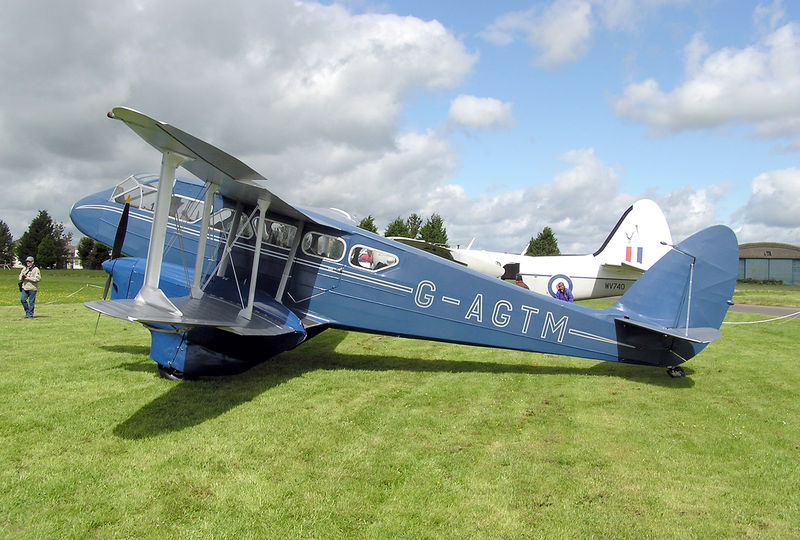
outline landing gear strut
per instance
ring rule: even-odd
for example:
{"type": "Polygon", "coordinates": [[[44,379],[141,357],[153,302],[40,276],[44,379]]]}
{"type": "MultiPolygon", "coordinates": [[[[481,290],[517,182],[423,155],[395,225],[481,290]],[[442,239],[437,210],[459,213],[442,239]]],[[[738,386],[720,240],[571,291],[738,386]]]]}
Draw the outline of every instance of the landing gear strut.
{"type": "Polygon", "coordinates": [[[672,378],[680,378],[685,376],[685,373],[682,367],[668,367],[667,370],[667,374],[672,378]]]}
{"type": "Polygon", "coordinates": [[[183,372],[176,370],[172,368],[167,368],[159,364],[158,365],[158,373],[160,377],[168,380],[175,381],[180,381],[184,380],[184,376],[183,372]]]}

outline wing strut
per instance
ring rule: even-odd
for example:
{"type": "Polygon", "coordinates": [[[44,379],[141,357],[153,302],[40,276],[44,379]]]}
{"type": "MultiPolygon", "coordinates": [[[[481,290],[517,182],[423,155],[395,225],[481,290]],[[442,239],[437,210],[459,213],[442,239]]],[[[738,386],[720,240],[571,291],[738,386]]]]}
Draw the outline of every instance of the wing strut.
{"type": "Polygon", "coordinates": [[[219,264],[218,263],[217,276],[222,278],[227,270],[228,258],[233,248],[236,239],[239,237],[240,233],[239,229],[242,212],[242,203],[238,200],[235,211],[228,234],[224,251],[219,264]]]}
{"type": "Polygon", "coordinates": [[[211,212],[215,195],[218,189],[218,185],[206,182],[206,191],[204,204],[204,208],[198,242],[198,246],[195,263],[193,279],[190,296],[197,299],[201,298],[203,294],[200,286],[204,261],[211,212]]]}
{"type": "Polygon", "coordinates": [[[175,179],[175,172],[178,166],[191,158],[169,150],[164,150],[162,156],[162,162],[154,217],[151,228],[148,252],[145,268],[144,284],[134,300],[135,305],[148,305],[181,316],[181,311],[170,301],[159,287],[160,276],[167,230],[167,224],[175,179]]]}
{"type": "Polygon", "coordinates": [[[303,230],[305,222],[301,221],[298,226],[295,235],[283,272],[281,279],[275,298],[277,302],[282,303],[283,296],[290,274],[291,267],[295,259],[296,254],[300,244],[303,233],[303,230]]]}
{"type": "Polygon", "coordinates": [[[265,215],[270,203],[270,199],[268,195],[258,199],[258,203],[259,217],[255,248],[251,272],[248,299],[247,304],[239,313],[239,317],[249,320],[252,318],[252,313],[258,274],[263,235],[265,228],[265,215]]]}

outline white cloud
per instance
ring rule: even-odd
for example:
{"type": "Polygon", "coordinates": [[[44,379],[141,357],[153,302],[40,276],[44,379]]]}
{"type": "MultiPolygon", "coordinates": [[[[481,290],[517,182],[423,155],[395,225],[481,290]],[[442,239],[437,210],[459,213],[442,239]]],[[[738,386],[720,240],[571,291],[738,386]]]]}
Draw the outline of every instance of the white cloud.
{"type": "Polygon", "coordinates": [[[777,29],[752,46],[741,49],[728,48],[709,54],[701,37],[695,36],[687,48],[687,80],[670,92],[664,92],[653,78],[629,85],[621,96],[612,100],[612,106],[618,115],[648,125],[653,135],[664,135],[692,129],[708,129],[730,124],[741,124],[751,126],[755,136],[769,138],[789,138],[797,140],[800,135],[800,26],[795,24],[787,24],[777,29]]]}
{"type": "Polygon", "coordinates": [[[762,173],[751,181],[751,196],[743,212],[744,223],[772,227],[800,228],[800,167],[762,173]]]}
{"type": "Polygon", "coordinates": [[[647,196],[659,204],[667,219],[673,238],[677,242],[709,226],[719,223],[716,214],[716,205],[726,190],[716,186],[697,188],[688,185],[676,188],[664,195],[656,193],[648,193],[647,196]]]}
{"type": "Polygon", "coordinates": [[[451,102],[449,114],[449,120],[453,123],[475,128],[508,127],[512,124],[513,117],[512,112],[513,104],[493,98],[481,98],[461,94],[451,102]]]}
{"type": "Polygon", "coordinates": [[[767,31],[771,31],[778,27],[781,21],[784,19],[785,13],[782,0],[773,0],[771,4],[761,3],[755,8],[753,16],[755,25],[767,31]]]}
{"type": "Polygon", "coordinates": [[[763,242],[779,242],[800,245],[800,168],[790,168],[765,172],[755,177],[751,182],[751,193],[747,203],[732,215],[732,221],[737,224],[737,236],[740,243],[763,242]]]}
{"type": "MultiPolygon", "coordinates": [[[[112,2],[85,0],[68,4],[10,2],[0,19],[0,46],[5,52],[0,67],[0,185],[18,185],[21,178],[41,186],[29,200],[7,198],[0,203],[0,213],[18,237],[40,207],[51,209],[55,200],[73,201],[136,172],[158,170],[159,156],[124,126],[106,119],[104,113],[117,104],[133,107],[205,139],[237,156],[273,181],[278,193],[293,193],[300,179],[339,179],[338,194],[360,191],[369,182],[371,190],[396,189],[400,182],[435,169],[448,169],[453,158],[446,142],[428,134],[398,134],[396,124],[405,98],[421,89],[445,89],[457,86],[471,71],[478,57],[438,22],[386,14],[355,15],[339,6],[287,0],[256,2],[177,1],[165,3],[137,0],[112,2]],[[380,174],[368,181],[357,173],[374,166],[380,174]],[[425,153],[429,162],[416,159],[425,153]]],[[[69,203],[50,212],[57,221],[68,223],[69,203]]],[[[332,193],[323,189],[310,191],[308,183],[299,201],[307,201],[306,192],[332,193]]]]}
{"type": "Polygon", "coordinates": [[[585,56],[589,49],[593,34],[600,28],[615,30],[637,31],[640,20],[653,11],[664,6],[686,4],[690,0],[555,0],[547,4],[538,4],[528,10],[511,12],[499,16],[478,35],[497,46],[507,46],[522,36],[537,52],[536,63],[548,69],[554,69],[564,64],[579,60],[585,56]]]}
{"type": "Polygon", "coordinates": [[[453,243],[465,245],[476,237],[475,248],[515,252],[520,253],[532,236],[536,236],[545,226],[550,226],[557,236],[561,251],[565,253],[587,253],[597,249],[622,213],[636,198],[620,192],[618,173],[595,156],[593,149],[578,149],[560,156],[570,167],[548,180],[533,180],[528,188],[492,195],[485,193],[473,200],[463,196],[435,201],[440,214],[447,218],[446,224],[449,237],[453,243]]]}
{"type": "Polygon", "coordinates": [[[485,39],[497,45],[506,45],[512,42],[518,34],[524,35],[528,42],[539,51],[537,62],[547,68],[551,69],[580,58],[586,53],[594,25],[591,2],[587,0],[558,0],[546,6],[536,6],[526,11],[508,13],[500,16],[480,34],[485,39]]]}

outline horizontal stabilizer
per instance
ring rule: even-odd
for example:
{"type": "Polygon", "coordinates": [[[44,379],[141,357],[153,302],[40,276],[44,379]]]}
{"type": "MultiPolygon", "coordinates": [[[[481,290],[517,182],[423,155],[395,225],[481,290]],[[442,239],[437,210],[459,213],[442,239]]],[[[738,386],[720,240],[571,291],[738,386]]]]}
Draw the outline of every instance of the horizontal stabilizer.
{"type": "Polygon", "coordinates": [[[243,336],[274,336],[296,332],[305,333],[302,325],[296,316],[278,304],[268,305],[261,302],[255,302],[251,320],[239,316],[241,306],[209,295],[197,299],[186,296],[171,299],[174,305],[182,312],[180,316],[152,306],[136,304],[133,299],[126,299],[85,302],[86,307],[106,315],[121,319],[148,324],[161,324],[179,327],[183,329],[195,327],[214,327],[230,331],[243,336]]]}
{"type": "Polygon", "coordinates": [[[610,263],[605,263],[601,264],[601,268],[613,268],[617,270],[622,268],[636,272],[640,274],[648,270],[642,266],[636,264],[632,264],[627,262],[622,262],[618,264],[610,263]]]}
{"type": "Polygon", "coordinates": [[[693,343],[706,344],[710,343],[721,337],[721,333],[718,329],[711,327],[668,328],[655,324],[651,324],[626,318],[616,318],[617,321],[623,324],[632,326],[665,336],[673,337],[693,343]]]}

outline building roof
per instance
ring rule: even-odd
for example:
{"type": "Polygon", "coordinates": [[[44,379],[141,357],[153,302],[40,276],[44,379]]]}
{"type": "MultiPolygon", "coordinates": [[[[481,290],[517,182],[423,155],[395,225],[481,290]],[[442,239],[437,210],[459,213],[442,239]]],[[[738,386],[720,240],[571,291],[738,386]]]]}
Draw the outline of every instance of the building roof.
{"type": "Polygon", "coordinates": [[[788,244],[763,242],[765,243],[755,243],[741,244],[739,247],[739,259],[800,259],[800,247],[795,246],[788,244]]]}

